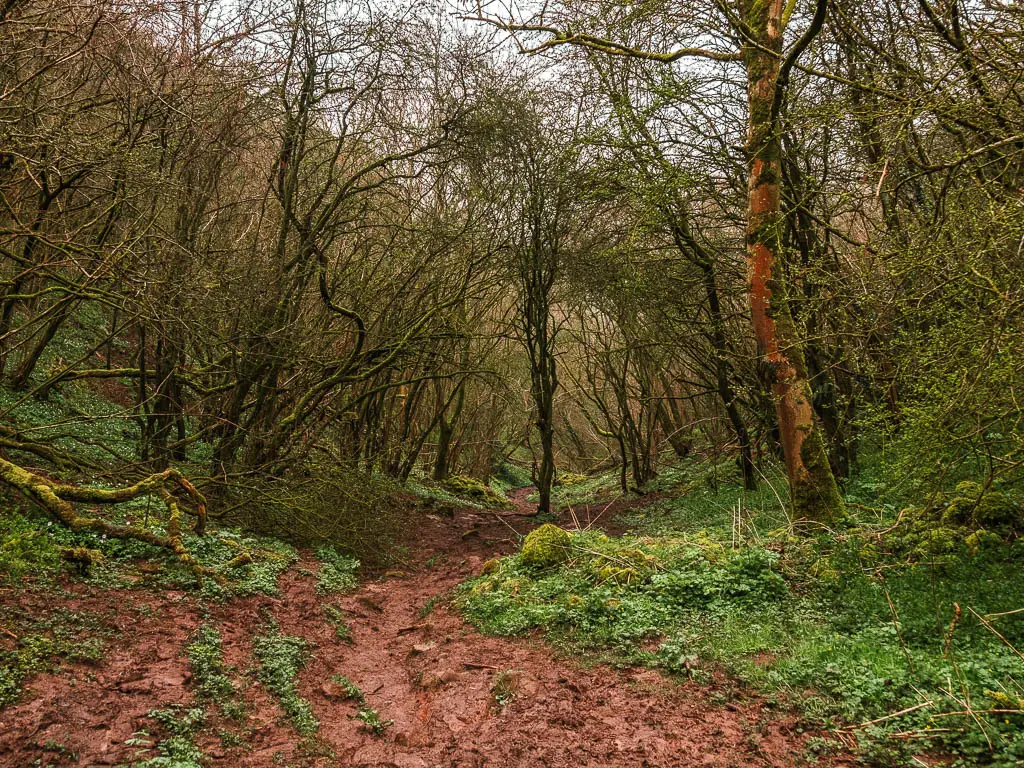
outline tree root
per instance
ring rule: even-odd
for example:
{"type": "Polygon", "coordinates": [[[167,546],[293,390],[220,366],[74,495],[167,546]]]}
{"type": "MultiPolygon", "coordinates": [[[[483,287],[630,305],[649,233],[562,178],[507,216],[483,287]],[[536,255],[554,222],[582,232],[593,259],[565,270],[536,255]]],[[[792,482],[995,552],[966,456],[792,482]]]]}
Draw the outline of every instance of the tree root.
{"type": "Polygon", "coordinates": [[[138,540],[174,552],[183,563],[191,569],[200,583],[205,575],[221,584],[224,578],[211,569],[201,565],[186,547],[182,535],[182,511],[177,500],[168,489],[168,486],[179,488],[191,500],[196,518],[194,530],[197,535],[204,534],[206,523],[206,500],[191,483],[176,470],[169,469],[143,479],[133,485],[114,489],[94,489],[55,483],[0,457],[0,480],[21,493],[40,506],[59,522],[76,531],[94,531],[113,538],[138,540]],[[157,495],[168,510],[165,536],[139,527],[112,524],[99,518],[80,515],[75,512],[72,502],[99,504],[118,504],[149,495],[157,495]]]}

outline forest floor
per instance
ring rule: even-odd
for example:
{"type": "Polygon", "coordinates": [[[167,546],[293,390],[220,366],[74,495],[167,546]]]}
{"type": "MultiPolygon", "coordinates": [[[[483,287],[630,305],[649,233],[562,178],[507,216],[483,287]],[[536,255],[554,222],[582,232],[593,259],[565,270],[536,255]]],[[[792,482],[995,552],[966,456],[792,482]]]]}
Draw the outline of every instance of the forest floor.
{"type": "MultiPolygon", "coordinates": [[[[182,590],[111,589],[64,577],[58,591],[27,588],[0,593],[0,605],[37,615],[55,607],[91,618],[93,630],[107,634],[106,649],[102,656],[31,676],[19,702],[0,712],[0,766],[177,765],[171,759],[153,758],[158,741],[176,736],[192,740],[208,765],[261,766],[785,766],[805,764],[807,736],[801,722],[733,682],[718,679],[707,686],[647,669],[615,669],[561,657],[537,637],[513,639],[483,636],[466,624],[446,600],[457,583],[477,574],[487,559],[513,551],[521,534],[536,525],[521,490],[514,511],[455,510],[451,517],[420,512],[414,547],[401,571],[381,573],[343,595],[322,595],[316,591],[316,561],[309,552],[279,578],[279,595],[209,601],[182,590]],[[310,704],[320,727],[304,738],[282,714],[281,704],[258,677],[253,654],[257,628],[276,621],[282,635],[305,638],[312,654],[298,676],[298,694],[310,704]],[[203,624],[220,631],[225,668],[244,703],[244,717],[232,720],[210,706],[200,728],[187,725],[201,693],[185,648],[203,624]],[[342,615],[350,641],[339,639],[335,626],[342,615]],[[153,710],[177,714],[156,723],[153,710]],[[358,687],[362,699],[352,697],[348,682],[358,687]],[[336,607],[333,626],[324,605],[336,607]]],[[[825,764],[851,764],[841,756],[821,760],[825,764]]]]}

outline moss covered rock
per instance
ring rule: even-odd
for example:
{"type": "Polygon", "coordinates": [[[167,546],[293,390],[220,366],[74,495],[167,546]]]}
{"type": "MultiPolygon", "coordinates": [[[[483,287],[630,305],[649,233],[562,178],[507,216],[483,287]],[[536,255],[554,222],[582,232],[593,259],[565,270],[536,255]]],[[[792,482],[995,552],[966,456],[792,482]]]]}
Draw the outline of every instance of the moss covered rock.
{"type": "Polygon", "coordinates": [[[579,484],[585,482],[589,479],[587,475],[575,473],[565,472],[563,473],[558,473],[555,480],[555,485],[566,487],[579,484]]]}
{"type": "Polygon", "coordinates": [[[940,517],[945,526],[964,526],[972,528],[983,528],[1004,533],[1009,533],[1024,529],[1021,506],[1001,492],[995,491],[986,491],[977,483],[967,481],[959,484],[956,489],[956,496],[951,499],[940,517]]]}
{"type": "Polygon", "coordinates": [[[979,499],[983,492],[983,486],[979,483],[970,480],[960,482],[955,489],[956,496],[966,497],[975,500],[979,499]]]}
{"type": "Polygon", "coordinates": [[[991,531],[980,528],[965,538],[964,542],[968,548],[972,555],[977,555],[982,549],[998,547],[1004,543],[1002,537],[991,531]]]}
{"type": "Polygon", "coordinates": [[[526,537],[522,546],[521,555],[522,562],[528,565],[538,567],[551,567],[560,564],[568,559],[571,545],[571,535],[566,531],[550,523],[546,523],[533,531],[526,537]]]}
{"type": "Polygon", "coordinates": [[[629,567],[617,567],[613,565],[609,565],[601,568],[598,574],[601,582],[619,585],[629,585],[638,581],[642,578],[640,574],[636,569],[629,567]]]}
{"type": "Polygon", "coordinates": [[[917,559],[925,559],[951,553],[957,550],[964,542],[967,533],[963,528],[940,526],[925,528],[908,537],[907,542],[910,546],[910,554],[917,559]]]}
{"type": "Polygon", "coordinates": [[[590,560],[589,567],[598,581],[622,584],[631,583],[649,576],[661,567],[662,561],[656,556],[637,547],[627,546],[611,547],[607,552],[598,553],[590,560]]]}
{"type": "Polygon", "coordinates": [[[993,531],[1018,531],[1024,528],[1024,517],[1021,506],[1001,492],[993,492],[989,491],[980,498],[973,512],[973,522],[977,525],[993,531]]]}
{"type": "Polygon", "coordinates": [[[986,690],[985,694],[997,707],[1005,709],[1011,709],[1024,710],[1024,698],[1008,694],[1004,691],[986,690]]]}
{"type": "Polygon", "coordinates": [[[986,490],[981,484],[973,481],[965,481],[958,484],[950,496],[934,493],[927,498],[925,506],[906,509],[901,514],[901,524],[891,537],[899,549],[919,559],[952,553],[962,548],[975,555],[983,548],[997,546],[1024,535],[1024,511],[1019,503],[999,491],[986,490]]]}

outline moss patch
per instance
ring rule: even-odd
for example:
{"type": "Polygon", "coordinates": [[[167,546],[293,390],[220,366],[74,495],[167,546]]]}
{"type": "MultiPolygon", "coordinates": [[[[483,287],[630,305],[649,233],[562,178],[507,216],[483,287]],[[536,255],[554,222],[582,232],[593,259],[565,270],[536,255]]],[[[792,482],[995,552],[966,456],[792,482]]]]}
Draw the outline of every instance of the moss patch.
{"type": "Polygon", "coordinates": [[[571,545],[571,536],[567,531],[547,522],[530,533],[523,542],[521,553],[521,559],[524,564],[540,568],[556,566],[568,559],[571,545]]]}

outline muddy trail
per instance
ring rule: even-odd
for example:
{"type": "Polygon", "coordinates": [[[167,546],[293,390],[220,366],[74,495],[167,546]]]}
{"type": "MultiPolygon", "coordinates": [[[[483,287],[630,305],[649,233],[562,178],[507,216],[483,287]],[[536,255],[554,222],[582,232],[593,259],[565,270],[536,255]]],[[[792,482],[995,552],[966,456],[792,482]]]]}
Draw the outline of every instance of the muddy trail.
{"type": "Polygon", "coordinates": [[[224,736],[231,724],[214,710],[195,740],[213,766],[552,766],[787,766],[803,764],[806,745],[796,719],[731,686],[679,682],[651,670],[586,667],[557,655],[538,638],[485,638],[464,622],[446,600],[457,583],[479,572],[484,560],[515,548],[518,534],[535,526],[522,492],[512,514],[457,509],[451,517],[425,513],[416,524],[415,546],[406,565],[343,595],[321,596],[315,591],[315,560],[307,555],[280,578],[280,594],[210,603],[183,592],[102,589],[69,580],[62,594],[27,591],[0,597],[29,611],[44,611],[58,598],[65,609],[98,613],[115,631],[102,658],[93,664],[65,664],[57,671],[33,677],[21,702],[0,712],[0,766],[126,765],[154,756],[139,741],[161,738],[161,727],[146,715],[155,709],[193,706],[197,695],[184,649],[196,629],[205,622],[222,634],[225,659],[245,700],[247,717],[231,739],[224,736]],[[299,693],[310,702],[321,727],[313,738],[301,737],[254,673],[253,636],[271,619],[286,633],[307,639],[313,654],[298,678],[299,693]],[[382,721],[392,721],[379,735],[356,717],[359,706],[334,679],[338,675],[356,684],[382,721]],[[339,608],[350,630],[350,643],[340,640],[323,606],[339,608]]]}

